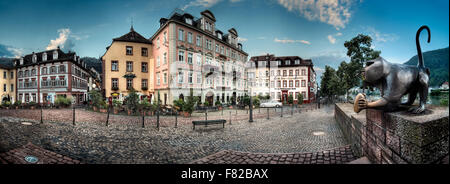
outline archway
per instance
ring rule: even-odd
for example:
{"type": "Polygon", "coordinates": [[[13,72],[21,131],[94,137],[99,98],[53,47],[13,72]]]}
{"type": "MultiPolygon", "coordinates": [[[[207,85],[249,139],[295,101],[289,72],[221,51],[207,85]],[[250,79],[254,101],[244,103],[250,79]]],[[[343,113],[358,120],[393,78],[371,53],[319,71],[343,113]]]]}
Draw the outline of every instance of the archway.
{"type": "Polygon", "coordinates": [[[206,102],[210,103],[209,104],[209,105],[213,105],[214,99],[214,93],[212,91],[208,91],[210,92],[206,93],[205,98],[206,96],[205,101],[206,102]]]}

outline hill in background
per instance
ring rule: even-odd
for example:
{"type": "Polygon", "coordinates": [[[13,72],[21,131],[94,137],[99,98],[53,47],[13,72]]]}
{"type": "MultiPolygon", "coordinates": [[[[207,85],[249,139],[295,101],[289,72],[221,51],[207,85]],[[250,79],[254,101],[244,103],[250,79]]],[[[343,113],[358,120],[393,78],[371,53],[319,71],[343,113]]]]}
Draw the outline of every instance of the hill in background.
{"type": "MultiPolygon", "coordinates": [[[[449,47],[446,48],[429,51],[423,53],[424,63],[425,67],[429,68],[430,70],[430,87],[438,87],[444,82],[449,80],[449,47]]],[[[416,55],[406,62],[404,64],[417,66],[418,62],[418,56],[416,55]]]]}

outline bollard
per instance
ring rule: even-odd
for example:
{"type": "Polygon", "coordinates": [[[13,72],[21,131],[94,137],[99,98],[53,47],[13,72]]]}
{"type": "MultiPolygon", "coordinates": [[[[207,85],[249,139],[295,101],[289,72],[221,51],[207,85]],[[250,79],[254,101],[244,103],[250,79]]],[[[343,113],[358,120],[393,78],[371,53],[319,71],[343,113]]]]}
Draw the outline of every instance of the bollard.
{"type": "Polygon", "coordinates": [[[230,124],[231,126],[232,119],[231,116],[232,118],[231,114],[231,110],[230,112],[230,124]]]}
{"type": "Polygon", "coordinates": [[[142,112],[142,128],[145,128],[145,113],[143,109],[142,112]]]}
{"type": "Polygon", "coordinates": [[[41,113],[40,122],[42,125],[43,121],[43,112],[42,108],[43,106],[41,104],[41,113]]]}
{"type": "Polygon", "coordinates": [[[109,120],[110,111],[111,107],[109,108],[108,109],[107,115],[106,126],[108,126],[109,120]]]}
{"type": "Polygon", "coordinates": [[[207,112],[208,112],[206,108],[205,113],[205,120],[207,120],[207,112]]]}
{"type": "Polygon", "coordinates": [[[178,111],[175,111],[175,128],[177,128],[177,119],[178,111]]]}
{"type": "Polygon", "coordinates": [[[269,108],[267,108],[267,118],[269,121],[269,108]]]}
{"type": "Polygon", "coordinates": [[[223,115],[224,109],[224,107],[222,107],[222,110],[221,115],[223,115]]]}
{"type": "Polygon", "coordinates": [[[73,104],[73,125],[75,125],[75,106],[73,104]]]}
{"type": "Polygon", "coordinates": [[[283,106],[281,106],[281,113],[280,117],[283,117],[283,106]]]}
{"type": "Polygon", "coordinates": [[[293,116],[294,106],[292,106],[291,111],[291,116],[293,116]]]}
{"type": "Polygon", "coordinates": [[[156,112],[157,114],[157,128],[159,132],[159,122],[160,124],[159,119],[159,107],[156,112]]]}

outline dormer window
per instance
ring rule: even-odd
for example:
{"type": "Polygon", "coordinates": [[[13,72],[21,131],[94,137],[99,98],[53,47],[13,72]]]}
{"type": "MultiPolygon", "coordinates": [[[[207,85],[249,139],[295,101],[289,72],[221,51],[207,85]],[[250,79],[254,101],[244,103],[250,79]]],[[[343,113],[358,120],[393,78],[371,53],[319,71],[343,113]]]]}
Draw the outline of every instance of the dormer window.
{"type": "Polygon", "coordinates": [[[53,60],[59,59],[58,58],[58,53],[55,49],[55,51],[53,51],[53,60]]]}
{"type": "Polygon", "coordinates": [[[217,37],[220,39],[222,39],[222,34],[221,33],[217,33],[217,37]]]}
{"type": "Polygon", "coordinates": [[[42,61],[46,61],[47,59],[47,53],[45,51],[42,56],[42,61]]]}
{"type": "Polygon", "coordinates": [[[24,57],[20,58],[20,65],[23,65],[24,60],[23,59],[23,58],[24,57]]]}
{"type": "Polygon", "coordinates": [[[36,63],[37,59],[37,55],[35,54],[33,54],[32,61],[34,63],[36,63]]]}
{"type": "Polygon", "coordinates": [[[185,20],[187,24],[192,25],[192,19],[190,18],[186,18],[185,20]]]}
{"type": "Polygon", "coordinates": [[[285,63],[285,65],[290,65],[290,60],[286,60],[285,63]]]}
{"type": "Polygon", "coordinates": [[[300,60],[296,59],[298,60],[295,60],[295,64],[298,65],[300,64],[300,60]]]}

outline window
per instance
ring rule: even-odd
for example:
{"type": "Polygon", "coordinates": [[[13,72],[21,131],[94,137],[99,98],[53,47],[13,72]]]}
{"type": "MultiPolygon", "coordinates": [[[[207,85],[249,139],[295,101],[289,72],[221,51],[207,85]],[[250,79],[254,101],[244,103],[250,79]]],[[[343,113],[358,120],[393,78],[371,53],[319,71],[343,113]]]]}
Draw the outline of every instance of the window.
{"type": "MultiPolygon", "coordinates": [[[[19,72],[19,76],[17,77],[22,77],[22,73],[24,72],[20,71],[19,72]]],[[[45,67],[45,69],[46,69],[46,68],[45,67]]]]}
{"type": "Polygon", "coordinates": [[[193,64],[193,54],[192,53],[188,53],[188,64],[193,64]]]}
{"type": "Polygon", "coordinates": [[[167,54],[166,51],[163,55],[163,64],[167,64],[167,54]]]}
{"type": "Polygon", "coordinates": [[[10,91],[13,92],[14,90],[14,84],[10,84],[10,91]]]}
{"type": "Polygon", "coordinates": [[[142,86],[140,87],[144,88],[148,88],[148,79],[142,79],[142,86]]]}
{"type": "Polygon", "coordinates": [[[224,54],[224,46],[221,46],[220,51],[221,54],[224,54]]]}
{"type": "Polygon", "coordinates": [[[127,72],[133,72],[133,62],[131,61],[127,61],[126,64],[127,68],[126,66],[127,72]]]}
{"type": "Polygon", "coordinates": [[[157,67],[161,66],[160,65],[160,58],[161,57],[157,56],[156,63],[157,67]]]}
{"type": "Polygon", "coordinates": [[[183,75],[183,71],[180,70],[178,73],[178,81],[179,83],[183,83],[184,76],[183,75]]]}
{"type": "Polygon", "coordinates": [[[306,81],[304,80],[302,80],[302,87],[306,87],[306,81]]]}
{"type": "Polygon", "coordinates": [[[306,70],[304,69],[302,69],[301,73],[304,77],[306,74],[306,70]]]}
{"type": "Polygon", "coordinates": [[[29,71],[30,72],[29,70],[25,70],[25,77],[29,77],[30,75],[29,71]]]}
{"type": "Polygon", "coordinates": [[[279,79],[277,82],[277,87],[281,87],[281,81],[279,79]]]}
{"type": "Polygon", "coordinates": [[[118,61],[111,61],[111,71],[118,71],[118,61]]]}
{"type": "Polygon", "coordinates": [[[192,20],[193,19],[187,18],[185,20],[187,24],[193,25],[192,24],[192,20]]]}
{"type": "Polygon", "coordinates": [[[148,63],[146,62],[142,62],[141,67],[142,72],[146,72],[144,73],[148,72],[148,63]]]}
{"type": "Polygon", "coordinates": [[[47,53],[45,51],[42,56],[42,61],[46,61],[47,59],[47,53]]]}
{"type": "Polygon", "coordinates": [[[289,76],[293,76],[293,70],[289,70],[289,76]]]}
{"type": "Polygon", "coordinates": [[[157,85],[160,85],[160,74],[158,71],[156,74],[157,81],[157,85]]]}
{"type": "Polygon", "coordinates": [[[127,79],[127,89],[132,89],[133,87],[133,79],[127,79]]]}
{"type": "Polygon", "coordinates": [[[215,51],[218,52],[219,52],[219,46],[220,45],[216,44],[216,47],[215,51]]]}
{"type": "Polygon", "coordinates": [[[299,80],[296,80],[295,83],[295,87],[299,87],[299,80]]]}
{"type": "Polygon", "coordinates": [[[197,46],[201,46],[202,45],[201,36],[197,36],[196,40],[196,44],[197,46]]]}
{"type": "Polygon", "coordinates": [[[199,65],[200,67],[202,60],[202,56],[201,55],[197,55],[197,65],[199,65]]]}
{"type": "MultiPolygon", "coordinates": [[[[36,74],[36,69],[32,69],[31,72],[31,76],[35,76],[36,74]]],[[[5,73],[5,79],[6,77],[6,71],[5,73]]]]}
{"type": "Polygon", "coordinates": [[[116,78],[112,78],[112,88],[117,88],[118,90],[118,79],[116,78]]]}
{"type": "Polygon", "coordinates": [[[285,65],[290,65],[290,60],[286,60],[285,63],[285,65]]]}
{"type": "Polygon", "coordinates": [[[193,72],[189,72],[188,75],[188,80],[189,84],[192,84],[193,82],[193,72]]]}
{"type": "Polygon", "coordinates": [[[179,61],[182,62],[184,61],[184,51],[179,51],[179,61]]]}
{"type": "Polygon", "coordinates": [[[37,55],[34,54],[32,58],[32,62],[35,63],[37,60],[37,55]]]}
{"type": "Polygon", "coordinates": [[[287,75],[287,71],[285,70],[283,70],[283,76],[286,76],[287,75]]]}
{"type": "Polygon", "coordinates": [[[289,82],[289,87],[293,87],[293,81],[291,79],[289,82]]]}
{"type": "Polygon", "coordinates": [[[299,92],[295,92],[295,99],[298,100],[299,99],[299,95],[300,93],[299,92]]]}
{"type": "Polygon", "coordinates": [[[167,43],[167,34],[168,33],[164,32],[163,39],[164,39],[164,43],[167,43]]]}
{"type": "Polygon", "coordinates": [[[193,34],[190,32],[188,32],[188,43],[192,43],[193,41],[193,34]]]}
{"type": "Polygon", "coordinates": [[[10,72],[10,78],[13,79],[14,77],[14,72],[10,72]]]}
{"type": "Polygon", "coordinates": [[[277,62],[278,67],[279,66],[281,65],[281,61],[279,59],[277,62]]]}
{"type": "Polygon", "coordinates": [[[133,47],[131,46],[126,46],[126,55],[133,55],[133,47]]]}
{"type": "Polygon", "coordinates": [[[299,74],[299,70],[297,68],[295,71],[295,75],[298,76],[299,74]]]}
{"type": "Polygon", "coordinates": [[[53,60],[59,59],[58,58],[58,52],[55,50],[53,53],[53,60]]]}
{"type": "Polygon", "coordinates": [[[59,68],[59,73],[65,73],[66,72],[65,69],[65,65],[60,65],[59,68]]]}
{"type": "Polygon", "coordinates": [[[160,48],[160,41],[158,36],[157,41],[157,48],[160,48]]]}
{"type": "Polygon", "coordinates": [[[141,55],[147,57],[148,55],[148,49],[146,48],[141,48],[141,55]]]}
{"type": "Polygon", "coordinates": [[[178,40],[183,41],[184,41],[183,37],[184,33],[184,30],[180,29],[179,28],[178,40]]]}
{"type": "Polygon", "coordinates": [[[277,76],[280,76],[280,70],[277,70],[277,76]]]}
{"type": "Polygon", "coordinates": [[[306,92],[302,91],[304,92],[301,92],[303,97],[304,100],[306,96],[306,92]]]}
{"type": "Polygon", "coordinates": [[[7,72],[5,70],[4,72],[3,75],[4,73],[3,78],[6,79],[7,77],[7,72]]]}
{"type": "Polygon", "coordinates": [[[166,84],[167,84],[167,73],[163,73],[163,83],[166,84]]]}
{"type": "Polygon", "coordinates": [[[296,59],[298,60],[295,60],[295,65],[299,65],[300,64],[300,60],[296,59]]]}
{"type": "Polygon", "coordinates": [[[287,81],[285,80],[283,80],[283,87],[287,87],[287,81]]]}
{"type": "Polygon", "coordinates": [[[4,92],[8,91],[7,90],[7,86],[8,85],[4,84],[3,89],[4,92]]]}
{"type": "Polygon", "coordinates": [[[202,75],[203,74],[199,73],[197,75],[197,83],[199,83],[199,85],[202,81],[202,75]]]}

